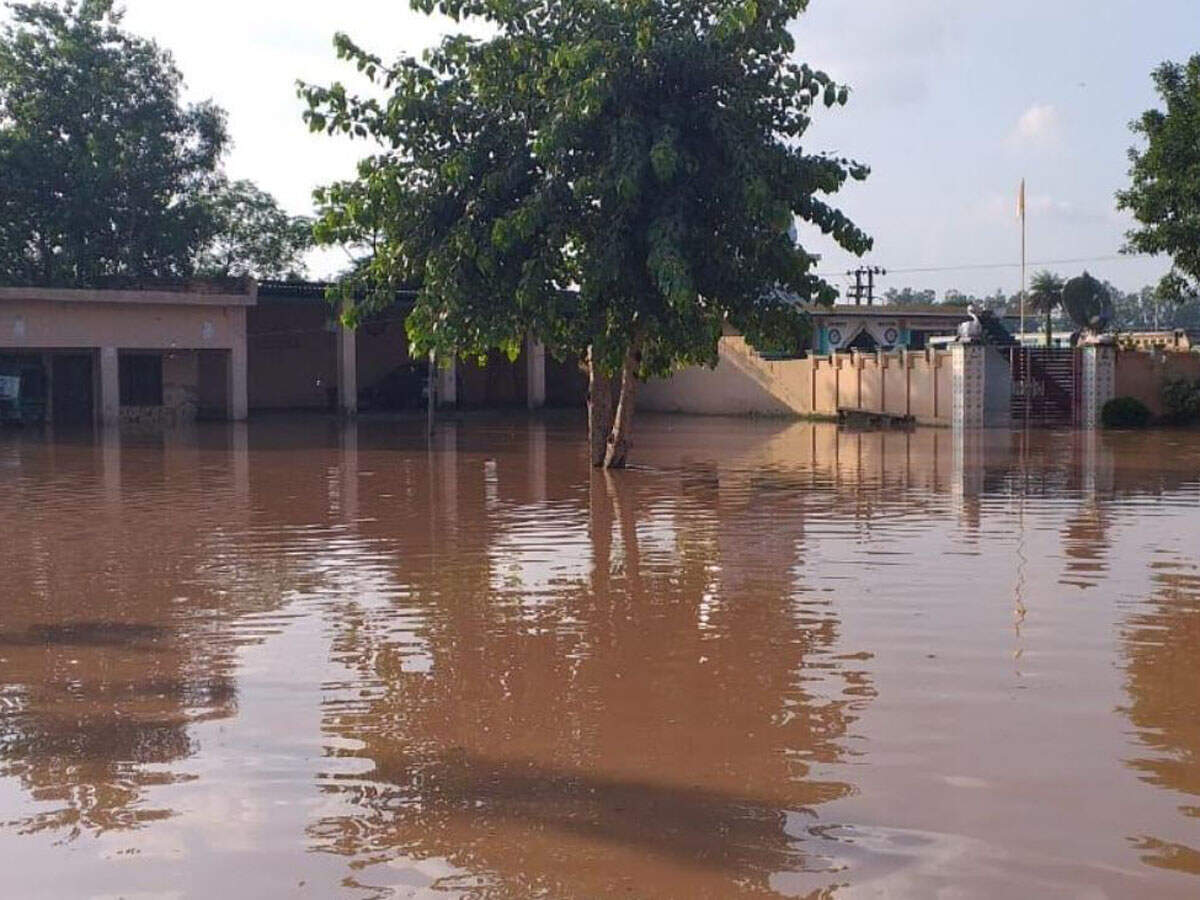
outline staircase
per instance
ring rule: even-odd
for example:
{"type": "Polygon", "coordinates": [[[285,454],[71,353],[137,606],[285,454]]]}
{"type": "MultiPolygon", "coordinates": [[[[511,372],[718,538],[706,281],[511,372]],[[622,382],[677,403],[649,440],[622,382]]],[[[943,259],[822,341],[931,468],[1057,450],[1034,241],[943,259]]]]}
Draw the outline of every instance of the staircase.
{"type": "Polygon", "coordinates": [[[1011,410],[1014,423],[1027,422],[1043,425],[1070,425],[1075,423],[1080,374],[1076,351],[1068,348],[1021,348],[1013,346],[1009,350],[1013,387],[1011,410]]]}

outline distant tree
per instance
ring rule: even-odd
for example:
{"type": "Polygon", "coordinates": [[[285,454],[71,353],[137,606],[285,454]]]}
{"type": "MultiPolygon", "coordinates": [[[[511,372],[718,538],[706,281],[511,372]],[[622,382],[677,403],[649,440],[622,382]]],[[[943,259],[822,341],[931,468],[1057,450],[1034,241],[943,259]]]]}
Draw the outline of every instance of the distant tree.
{"type": "Polygon", "coordinates": [[[305,274],[304,254],[312,245],[312,219],[287,214],[272,196],[245,180],[231,182],[222,179],[207,196],[208,211],[213,220],[213,236],[197,256],[196,265],[197,274],[206,277],[253,277],[261,279],[301,278],[305,274]]]}
{"type": "Polygon", "coordinates": [[[1053,341],[1052,337],[1053,331],[1052,319],[1054,310],[1061,306],[1064,282],[1062,278],[1046,269],[1035,274],[1031,280],[1028,301],[1034,312],[1044,315],[1046,348],[1052,346],[1053,341]]]}
{"type": "Polygon", "coordinates": [[[224,114],[212,104],[184,105],[180,102],[181,77],[169,55],[152,42],[122,32],[112,0],[11,3],[11,21],[0,32],[0,282],[76,286],[116,279],[136,280],[186,276],[192,272],[194,258],[213,233],[213,220],[202,197],[212,186],[226,138],[224,114]]]}
{"type": "Polygon", "coordinates": [[[854,254],[866,252],[871,240],[826,200],[849,178],[865,178],[865,166],[810,151],[802,141],[816,104],[844,104],[848,90],[793,58],[792,20],[807,7],[807,0],[544,0],[415,0],[415,7],[481,22],[491,37],[450,36],[423,57],[388,64],[339,35],[337,51],[387,92],[387,100],[353,96],[342,86],[302,88],[312,129],[375,138],[386,150],[361,165],[358,180],[323,191],[318,237],[326,242],[375,240],[369,262],[346,286],[343,298],[367,295],[366,305],[388,302],[400,284],[420,286],[407,328],[414,352],[477,356],[497,346],[514,356],[528,334],[561,358],[587,356],[589,363],[592,462],[616,468],[625,464],[638,382],[689,364],[716,364],[719,337],[728,322],[757,347],[790,341],[809,324],[793,298],[831,303],[837,291],[814,273],[815,258],[787,234],[795,219],[819,229],[854,254]]]}
{"type": "Polygon", "coordinates": [[[979,299],[974,296],[967,294],[957,289],[950,289],[945,292],[942,301],[943,305],[965,308],[972,304],[977,304],[979,299]]]}
{"type": "Polygon", "coordinates": [[[1018,311],[1020,300],[1019,294],[1008,294],[1002,288],[997,288],[993,293],[982,298],[977,302],[981,307],[999,315],[1006,315],[1018,311]]]}
{"type": "Polygon", "coordinates": [[[1136,292],[1123,292],[1105,281],[1105,287],[1109,290],[1114,310],[1114,326],[1122,331],[1170,330],[1175,328],[1200,329],[1200,297],[1180,302],[1162,295],[1156,286],[1146,286],[1136,292]]]}
{"type": "Polygon", "coordinates": [[[1144,151],[1129,150],[1131,187],[1117,194],[1118,208],[1130,210],[1140,226],[1128,232],[1126,250],[1130,252],[1171,255],[1173,266],[1158,287],[1163,295],[1181,301],[1200,294],[1200,53],[1183,64],[1164,62],[1152,75],[1156,90],[1165,103],[1165,110],[1150,109],[1131,124],[1131,129],[1148,141],[1144,151]]]}
{"type": "Polygon", "coordinates": [[[899,290],[890,288],[884,292],[884,298],[887,304],[908,306],[915,305],[924,305],[936,303],[936,292],[931,289],[918,290],[908,287],[899,290]]]}

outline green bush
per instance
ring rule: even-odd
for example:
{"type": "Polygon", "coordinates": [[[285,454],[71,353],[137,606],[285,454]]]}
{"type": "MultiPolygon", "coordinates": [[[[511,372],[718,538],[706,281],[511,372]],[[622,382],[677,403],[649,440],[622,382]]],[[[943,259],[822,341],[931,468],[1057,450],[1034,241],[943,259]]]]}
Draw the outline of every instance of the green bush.
{"type": "Polygon", "coordinates": [[[1106,402],[1102,409],[1101,416],[1104,427],[1114,428],[1136,428],[1145,427],[1151,419],[1151,412],[1145,404],[1133,397],[1117,397],[1106,402]]]}
{"type": "Polygon", "coordinates": [[[1163,389],[1164,420],[1172,424],[1192,424],[1200,422],[1200,381],[1195,381],[1184,378],[1166,380],[1163,389]]]}

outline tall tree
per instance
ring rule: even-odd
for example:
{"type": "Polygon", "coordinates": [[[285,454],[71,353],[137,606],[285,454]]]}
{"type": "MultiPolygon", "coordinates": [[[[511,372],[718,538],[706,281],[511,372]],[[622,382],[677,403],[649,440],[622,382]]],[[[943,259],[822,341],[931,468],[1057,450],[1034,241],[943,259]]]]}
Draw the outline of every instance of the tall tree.
{"type": "Polygon", "coordinates": [[[1165,103],[1165,110],[1150,109],[1131,124],[1131,129],[1148,141],[1144,150],[1129,150],[1131,186],[1117,195],[1119,208],[1131,211],[1139,225],[1127,234],[1126,251],[1142,253],[1171,255],[1173,267],[1158,286],[1162,294],[1180,301],[1200,295],[1200,53],[1181,64],[1166,61],[1152,75],[1157,92],[1165,103]]]}
{"type": "Polygon", "coordinates": [[[1028,299],[1034,311],[1044,314],[1045,320],[1045,335],[1046,347],[1051,347],[1053,342],[1052,318],[1054,310],[1061,305],[1062,301],[1064,282],[1062,278],[1047,270],[1043,270],[1035,274],[1030,283],[1030,290],[1028,299]]]}
{"type": "Polygon", "coordinates": [[[0,33],[0,281],[81,287],[115,279],[131,280],[185,276],[192,271],[194,254],[208,241],[214,225],[201,195],[210,188],[226,139],[224,114],[212,104],[184,105],[179,100],[181,77],[168,54],[152,43],[124,32],[111,0],[71,0],[58,4],[43,2],[10,4],[11,21],[0,33]]]}
{"type": "Polygon", "coordinates": [[[213,234],[196,259],[197,274],[208,277],[301,278],[305,272],[304,254],[312,246],[312,221],[306,217],[289,215],[270,194],[246,180],[230,181],[222,178],[206,198],[208,210],[213,222],[213,234]]]}
{"type": "Polygon", "coordinates": [[[450,36],[420,59],[405,57],[390,65],[339,34],[336,49],[385,92],[385,97],[351,95],[343,86],[301,86],[312,129],[375,138],[386,149],[361,164],[358,181],[323,191],[319,240],[373,240],[370,258],[346,285],[344,294],[386,303],[401,283],[420,286],[407,326],[414,351],[479,355],[497,346],[514,355],[527,335],[543,342],[558,358],[588,356],[593,463],[613,467],[625,465],[638,381],[690,364],[716,364],[718,340],[727,322],[758,346],[791,340],[808,325],[794,298],[831,303],[837,292],[813,272],[815,258],[788,235],[795,218],[817,228],[855,254],[870,249],[870,239],[823,198],[868,170],[851,161],[801,149],[815,104],[844,104],[849,90],[794,59],[789,24],[808,6],[806,0],[413,0],[414,8],[483,22],[490,39],[450,36]]]}

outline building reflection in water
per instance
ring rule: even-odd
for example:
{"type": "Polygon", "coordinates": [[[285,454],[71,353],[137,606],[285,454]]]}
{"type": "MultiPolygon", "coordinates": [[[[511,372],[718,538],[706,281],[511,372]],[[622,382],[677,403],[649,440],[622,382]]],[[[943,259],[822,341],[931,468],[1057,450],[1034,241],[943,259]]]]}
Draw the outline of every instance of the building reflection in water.
{"type": "Polygon", "coordinates": [[[0,776],[16,777],[36,803],[36,811],[4,824],[26,832],[54,831],[64,838],[146,825],[172,814],[152,801],[152,788],[184,778],[173,766],[194,752],[190,729],[196,722],[233,715],[238,705],[233,669],[235,647],[222,641],[222,621],[246,601],[228,597],[228,571],[210,577],[179,562],[200,552],[215,570],[228,550],[207,521],[187,507],[207,496],[234,518],[245,505],[245,494],[227,474],[245,466],[227,467],[229,447],[204,446],[189,436],[140,435],[129,441],[110,431],[40,446],[23,454],[12,500],[23,515],[3,523],[3,616],[0,620],[0,776]],[[168,484],[171,503],[160,502],[168,484]]]}
{"type": "MultiPolygon", "coordinates": [[[[951,847],[915,809],[877,808],[883,771],[929,792],[975,784],[973,803],[1001,808],[1020,786],[999,781],[996,795],[946,767],[974,745],[953,727],[987,701],[1012,728],[1051,720],[1051,707],[999,705],[988,622],[1012,645],[1008,607],[992,619],[985,572],[1026,619],[1016,650],[1034,643],[1034,676],[1060,662],[1111,671],[1111,646],[1101,658],[1052,627],[1047,594],[1063,582],[1097,593],[1123,571],[1113,542],[1151,501],[1195,489],[1198,467],[1164,438],[996,432],[968,437],[944,430],[853,433],[823,425],[722,425],[683,419],[645,429],[636,469],[616,476],[590,472],[575,425],[491,419],[440,425],[432,443],[408,426],[284,422],[183,434],[0,444],[0,459],[22,515],[0,521],[0,551],[6,574],[0,630],[0,770],[31,800],[16,817],[0,812],[0,833],[40,831],[61,838],[143,826],[163,829],[173,812],[163,784],[214,777],[217,790],[255,789],[256,758],[221,782],[197,737],[205,720],[244,726],[255,680],[242,669],[248,646],[282,637],[257,663],[270,669],[301,646],[313,653],[311,691],[267,693],[281,721],[319,712],[321,752],[292,758],[264,795],[302,808],[287,839],[334,872],[332,883],[378,893],[436,888],[467,893],[700,895],[821,890],[856,881],[864,865],[899,866],[896,846],[951,847]],[[946,730],[914,737],[904,730],[911,709],[946,730]],[[911,747],[881,763],[878,748],[889,740],[911,747]],[[939,757],[944,767],[927,773],[914,746],[939,757]],[[303,642],[279,624],[303,620],[303,642]],[[839,818],[847,807],[880,824],[839,818]],[[862,629],[863,607],[884,624],[862,629]]],[[[1160,557],[1154,598],[1124,618],[1127,710],[1141,743],[1127,764],[1157,791],[1197,796],[1197,577],[1192,560],[1160,557]]],[[[1146,863],[1197,874],[1195,843],[1169,828],[1148,828],[1131,838],[1146,863]]],[[[1092,631],[1111,629],[1113,612],[1097,604],[1056,615],[1091,617],[1092,631]]],[[[1193,825],[1199,803],[1185,800],[1180,820],[1193,825]]],[[[262,748],[230,738],[230,746],[252,756],[262,748]]],[[[1123,766],[1111,752],[1092,769],[1123,766]]],[[[1123,721],[1106,705],[1099,724],[1123,721]]],[[[274,752],[299,753],[283,738],[274,752]]]]}
{"type": "MultiPolygon", "coordinates": [[[[803,543],[803,510],[773,480],[708,468],[591,476],[585,493],[578,488],[582,459],[528,467],[524,450],[482,458],[462,447],[452,477],[412,484],[405,515],[439,523],[453,504],[458,530],[412,529],[396,550],[399,577],[425,612],[424,664],[414,665],[411,637],[394,642],[389,621],[358,619],[335,640],[338,656],[364,666],[359,680],[377,685],[370,698],[329,698],[325,726],[339,745],[361,740],[359,754],[375,765],[369,776],[330,779],[324,789],[350,805],[311,828],[316,846],[351,858],[361,884],[386,888],[396,875],[372,865],[381,861],[439,860],[440,889],[483,885],[514,895],[644,890],[711,891],[714,876],[732,889],[767,889],[774,872],[830,868],[830,860],[810,855],[788,821],[852,791],[851,784],[823,773],[845,758],[850,727],[873,691],[861,657],[840,655],[837,617],[830,601],[806,602],[797,594],[795,569],[803,543]]],[[[372,508],[370,527],[386,534],[396,525],[372,508]]],[[[445,450],[435,454],[433,469],[447,470],[445,450]]]]}
{"type": "Polygon", "coordinates": [[[1200,876],[1200,742],[1200,568],[1194,558],[1185,560],[1161,553],[1152,565],[1156,589],[1149,603],[1128,618],[1122,633],[1125,663],[1125,686],[1129,699],[1124,711],[1135,728],[1140,752],[1126,763],[1145,781],[1172,793],[1179,801],[1180,818],[1173,837],[1141,833],[1130,837],[1148,864],[1200,876]]]}

